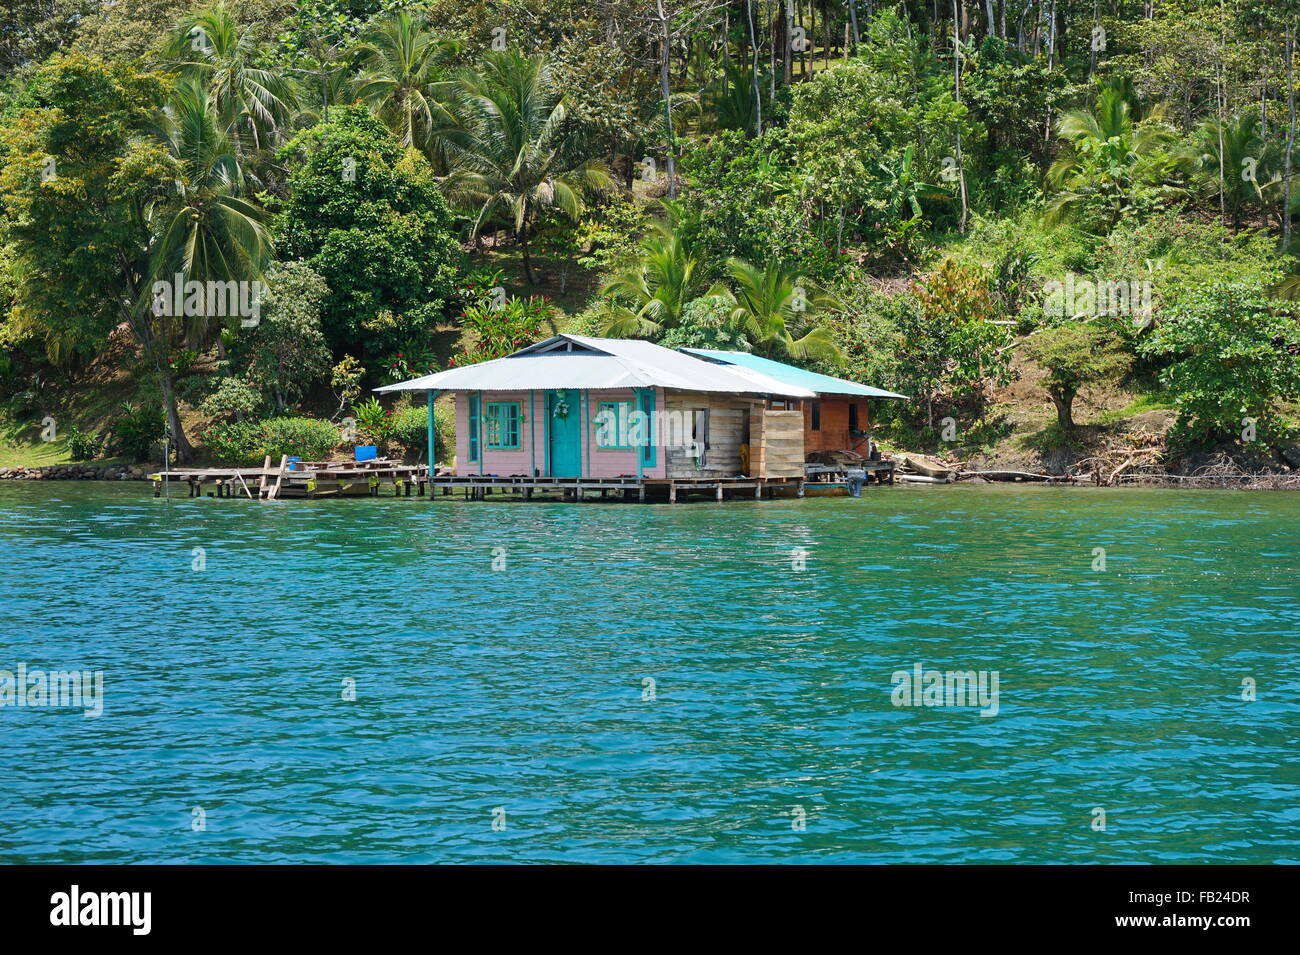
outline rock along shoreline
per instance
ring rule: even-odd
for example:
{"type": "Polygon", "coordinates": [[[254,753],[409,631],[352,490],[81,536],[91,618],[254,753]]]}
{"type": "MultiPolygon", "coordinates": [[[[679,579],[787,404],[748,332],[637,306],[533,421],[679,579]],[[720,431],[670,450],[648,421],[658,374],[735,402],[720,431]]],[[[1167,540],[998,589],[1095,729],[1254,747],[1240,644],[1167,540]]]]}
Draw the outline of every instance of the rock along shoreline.
{"type": "Polygon", "coordinates": [[[111,465],[101,466],[77,464],[66,464],[41,467],[22,467],[0,468],[0,480],[96,480],[113,481],[146,480],[150,471],[147,465],[111,465]]]}

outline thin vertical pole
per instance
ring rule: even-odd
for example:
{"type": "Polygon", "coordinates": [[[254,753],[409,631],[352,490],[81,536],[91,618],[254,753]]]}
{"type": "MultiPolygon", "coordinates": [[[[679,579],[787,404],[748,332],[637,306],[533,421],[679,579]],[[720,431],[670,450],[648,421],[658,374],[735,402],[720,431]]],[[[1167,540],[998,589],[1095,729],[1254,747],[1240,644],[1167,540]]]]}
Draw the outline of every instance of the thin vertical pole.
{"type": "Polygon", "coordinates": [[[530,461],[530,479],[536,478],[536,422],[535,391],[530,389],[529,396],[529,415],[528,419],[529,427],[530,461]]]}
{"type": "Polygon", "coordinates": [[[430,389],[426,391],[427,399],[427,460],[429,477],[433,478],[436,458],[435,433],[435,406],[434,391],[430,389]]]}

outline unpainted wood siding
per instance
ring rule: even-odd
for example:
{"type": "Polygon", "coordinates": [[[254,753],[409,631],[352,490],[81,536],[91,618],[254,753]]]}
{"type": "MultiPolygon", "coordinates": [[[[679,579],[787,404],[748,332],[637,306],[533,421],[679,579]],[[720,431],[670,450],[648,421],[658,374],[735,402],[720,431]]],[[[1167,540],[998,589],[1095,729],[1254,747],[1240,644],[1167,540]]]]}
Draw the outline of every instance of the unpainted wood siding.
{"type": "Polygon", "coordinates": [[[751,407],[760,403],[755,399],[700,393],[667,391],[664,397],[664,411],[681,414],[682,440],[673,440],[670,446],[661,449],[667,464],[667,478],[702,478],[738,475],[744,473],[740,449],[746,438],[751,407]],[[703,467],[698,467],[690,449],[692,413],[706,408],[709,413],[708,449],[703,467]]]}
{"type": "Polygon", "coordinates": [[[759,406],[751,411],[751,472],[754,476],[766,478],[787,477],[803,477],[805,465],[803,413],[799,410],[767,410],[759,406]]]}

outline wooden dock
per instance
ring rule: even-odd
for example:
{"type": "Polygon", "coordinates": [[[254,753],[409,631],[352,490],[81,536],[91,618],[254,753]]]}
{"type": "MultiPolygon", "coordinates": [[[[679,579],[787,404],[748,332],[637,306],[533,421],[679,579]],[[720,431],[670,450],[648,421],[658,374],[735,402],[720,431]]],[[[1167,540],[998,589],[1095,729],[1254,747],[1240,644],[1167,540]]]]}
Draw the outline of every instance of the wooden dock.
{"type": "Polygon", "coordinates": [[[513,495],[525,500],[547,497],[576,501],[606,499],[645,502],[649,500],[676,502],[693,496],[706,495],[718,501],[738,496],[755,499],[770,498],[777,496],[802,496],[802,481],[795,479],[759,479],[740,476],[715,478],[676,479],[622,477],[594,478],[566,478],[481,475],[473,476],[436,475],[417,479],[422,488],[428,485],[431,495],[440,488],[442,496],[454,495],[458,489],[468,499],[483,500],[491,494],[513,495]]]}
{"type": "MultiPolygon", "coordinates": [[[[393,496],[436,496],[462,495],[466,499],[485,500],[492,495],[525,499],[656,501],[674,503],[701,496],[716,500],[803,497],[808,493],[848,493],[846,484],[828,473],[811,475],[812,480],[792,477],[758,478],[744,476],[696,478],[578,477],[531,477],[524,475],[429,475],[427,467],[383,459],[358,462],[295,462],[291,468],[286,456],[274,467],[268,456],[262,467],[175,469],[151,474],[155,498],[164,495],[171,483],[185,487],[187,497],[241,498],[251,500],[272,500],[284,498],[373,497],[390,488],[393,496]]],[[[876,462],[866,470],[877,483],[893,483],[893,464],[876,462]]]]}
{"type": "Polygon", "coordinates": [[[175,469],[151,474],[155,497],[161,496],[172,482],[185,487],[188,497],[238,498],[268,500],[293,497],[302,498],[355,496],[377,496],[384,487],[391,488],[396,496],[409,496],[416,480],[428,470],[423,465],[407,465],[388,459],[375,459],[358,462],[291,462],[283,455],[278,466],[273,466],[268,456],[261,467],[223,467],[192,469],[175,469]]]}

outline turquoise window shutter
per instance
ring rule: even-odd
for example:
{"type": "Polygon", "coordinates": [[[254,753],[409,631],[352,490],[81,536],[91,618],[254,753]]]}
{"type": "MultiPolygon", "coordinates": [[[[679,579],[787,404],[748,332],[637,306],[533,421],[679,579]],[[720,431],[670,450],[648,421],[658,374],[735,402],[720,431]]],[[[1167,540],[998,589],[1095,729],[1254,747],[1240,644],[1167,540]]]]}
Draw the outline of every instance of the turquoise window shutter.
{"type": "Polygon", "coordinates": [[[476,463],[480,458],[479,436],[480,432],[480,417],[481,397],[475,394],[469,396],[469,441],[468,460],[476,463]]]}
{"type": "Polygon", "coordinates": [[[654,467],[657,459],[657,451],[653,429],[654,414],[656,401],[654,388],[647,388],[637,390],[637,409],[647,416],[644,433],[645,440],[640,449],[640,463],[642,467],[654,467]]]}

